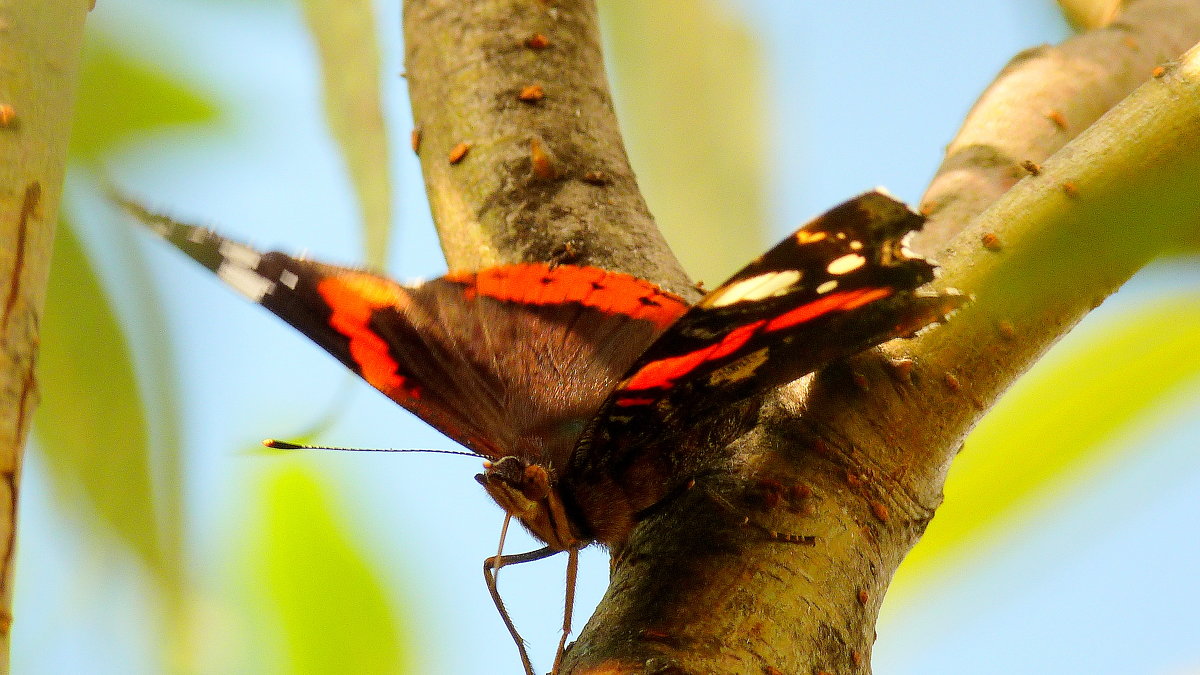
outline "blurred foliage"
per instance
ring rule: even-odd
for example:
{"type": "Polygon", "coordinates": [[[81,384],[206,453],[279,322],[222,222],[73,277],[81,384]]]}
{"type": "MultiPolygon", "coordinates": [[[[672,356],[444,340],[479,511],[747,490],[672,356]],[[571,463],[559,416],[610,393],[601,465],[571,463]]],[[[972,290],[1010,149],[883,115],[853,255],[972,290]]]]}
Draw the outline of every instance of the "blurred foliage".
{"type": "Polygon", "coordinates": [[[269,627],[255,634],[265,636],[277,634],[281,645],[256,640],[252,649],[280,652],[269,672],[321,675],[332,673],[411,673],[407,647],[400,641],[401,622],[389,602],[387,587],[359,545],[347,536],[352,528],[332,514],[345,512],[323,486],[319,477],[299,462],[278,462],[251,493],[258,497],[244,512],[251,514],[242,533],[246,539],[245,570],[261,606],[255,609],[269,627]]]}
{"type": "MultiPolygon", "coordinates": [[[[179,462],[179,421],[176,392],[170,378],[169,348],[164,346],[138,360],[144,370],[141,379],[121,322],[78,237],[74,214],[63,217],[56,238],[45,314],[41,328],[41,351],[38,368],[43,397],[35,418],[34,434],[60,503],[86,520],[97,518],[140,558],[157,580],[160,606],[173,633],[185,632],[182,489],[179,462]],[[145,396],[153,396],[158,433],[152,441],[145,396]]],[[[164,73],[126,55],[93,32],[86,45],[71,142],[71,160],[94,165],[136,135],[171,125],[207,122],[216,118],[215,108],[164,73]]],[[[159,335],[166,334],[161,316],[155,311],[151,290],[144,284],[135,289],[146,324],[138,328],[159,335]]],[[[132,250],[122,261],[131,277],[145,276],[140,259],[132,250]]],[[[164,646],[163,658],[176,659],[171,646],[164,646]]],[[[185,636],[172,635],[173,645],[185,636]]]]}
{"type": "MultiPolygon", "coordinates": [[[[177,389],[168,360],[155,358],[169,353],[169,347],[152,345],[153,354],[134,360],[124,330],[141,330],[160,337],[166,334],[150,283],[136,251],[127,251],[122,262],[129,275],[144,281],[124,291],[136,296],[144,325],[123,327],[70,221],[59,227],[42,334],[39,380],[43,391],[34,429],[58,500],[66,509],[99,519],[139,556],[161,583],[145,587],[159,594],[170,643],[161,646],[163,661],[190,672],[206,662],[205,650],[180,647],[200,640],[189,632],[182,563],[183,477],[179,474],[177,389]],[[162,442],[152,449],[149,416],[155,415],[162,442]],[[148,408],[144,396],[153,394],[155,405],[148,408]]],[[[272,483],[273,504],[294,504],[308,528],[287,527],[259,539],[272,547],[254,553],[275,556],[292,549],[305,549],[331,567],[315,570],[309,563],[288,571],[289,554],[279,564],[260,567],[261,585],[274,593],[270,600],[288,639],[288,672],[402,672],[395,619],[386,605],[380,585],[328,515],[313,516],[327,507],[313,485],[291,474],[272,483]],[[319,600],[310,604],[287,596],[294,591],[319,600]],[[281,494],[295,485],[296,496],[281,494]],[[304,585],[319,580],[319,590],[304,585]]],[[[212,123],[220,111],[203,95],[154,65],[133,58],[111,41],[92,33],[86,50],[71,148],[76,163],[99,165],[130,141],[172,126],[212,123]]],[[[353,112],[377,117],[377,127],[341,139],[347,146],[371,147],[372,161],[387,166],[378,91],[379,70],[377,48],[370,62],[355,65],[355,72],[328,66],[346,82],[373,85],[374,94],[358,91],[353,112]]],[[[375,227],[384,231],[367,238],[377,257],[383,253],[390,202],[387,173],[376,168],[374,196],[375,227]]],[[[365,34],[374,35],[370,15],[356,20],[354,31],[324,37],[326,56],[335,60],[362,46],[365,34]]],[[[314,25],[336,24],[337,10],[327,7],[314,25]]],[[[271,512],[266,521],[290,523],[286,514],[271,512]]],[[[336,95],[347,97],[345,83],[336,95]]]]}
{"type": "Polygon", "coordinates": [[[962,563],[960,555],[982,553],[1014,526],[1019,516],[1040,504],[1046,504],[1092,477],[1098,469],[1137,445],[1112,441],[1163,407],[1179,389],[1200,379],[1200,295],[1161,298],[1091,330],[1078,345],[1051,353],[1016,384],[976,427],[953,465],[945,491],[946,498],[919,544],[907,558],[890,593],[897,598],[925,583],[937,583],[937,572],[962,563]]]}
{"type": "Polygon", "coordinates": [[[738,15],[714,0],[697,0],[682,13],[675,4],[658,2],[600,2],[615,100],[630,159],[647,202],[665,236],[689,273],[712,288],[761,253],[771,237],[765,236],[771,156],[767,141],[768,102],[762,52],[757,38],[738,15]]]}
{"type": "Polygon", "coordinates": [[[35,434],[52,476],[66,487],[59,494],[83,493],[85,503],[150,567],[162,573],[166,561],[157,520],[146,417],[128,343],[96,275],[69,224],[58,229],[43,323],[38,373],[43,396],[35,418],[35,434]]]}
{"type": "Polygon", "coordinates": [[[134,59],[106,40],[92,33],[85,51],[70,150],[73,159],[96,163],[106,153],[112,152],[136,135],[175,125],[208,123],[216,120],[218,112],[213,104],[176,79],[146,63],[134,59]]]}
{"type": "Polygon", "coordinates": [[[1124,4],[1123,0],[1057,0],[1064,15],[1073,28],[1079,31],[1087,30],[1107,26],[1117,18],[1124,4]]]}
{"type": "MultiPolygon", "coordinates": [[[[73,494],[77,486],[85,499],[77,505],[100,516],[159,575],[173,594],[178,593],[181,519],[179,478],[176,469],[178,416],[167,362],[143,359],[149,371],[140,383],[124,330],[75,233],[75,223],[65,218],[56,238],[42,337],[39,377],[45,393],[36,418],[35,434],[53,477],[64,482],[63,494],[73,494]],[[142,385],[159,394],[155,411],[164,440],[153,457],[142,385]]],[[[71,143],[72,160],[95,163],[140,133],[172,125],[205,123],[217,118],[214,106],[154,67],[127,56],[104,39],[92,33],[85,50],[71,143]]],[[[135,272],[141,270],[140,260],[131,252],[124,263],[135,272]]],[[[162,335],[162,325],[143,327],[162,335]]]]}
{"type": "Polygon", "coordinates": [[[308,27],[315,41],[321,66],[326,119],[332,134],[339,146],[360,204],[367,265],[379,270],[385,267],[392,216],[388,142],[381,100],[380,52],[371,0],[302,0],[308,27]]]}

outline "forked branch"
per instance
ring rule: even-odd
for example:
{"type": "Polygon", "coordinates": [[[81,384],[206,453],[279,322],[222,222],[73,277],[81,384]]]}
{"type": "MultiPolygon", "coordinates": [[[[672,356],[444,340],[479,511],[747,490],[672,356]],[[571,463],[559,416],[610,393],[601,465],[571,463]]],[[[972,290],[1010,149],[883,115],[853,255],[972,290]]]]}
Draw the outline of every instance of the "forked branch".
{"type": "MultiPolygon", "coordinates": [[[[609,592],[563,662],[563,673],[687,672],[867,672],[877,612],[893,573],[934,514],[948,465],[965,434],[1002,391],[1050,345],[1157,252],[1193,234],[1200,210],[1193,195],[1200,176],[1200,58],[1194,52],[1152,75],[1152,69],[1200,40],[1200,6],[1181,0],[1140,0],[1111,27],[1017,56],[974,108],[923,202],[933,217],[922,247],[946,266],[942,283],[974,294],[977,301],[949,324],[825,370],[778,393],[754,430],[729,447],[730,475],[702,481],[642,523],[616,558],[609,592]],[[1066,143],[1142,82],[1144,86],[1076,141],[1066,143]],[[763,531],[813,535],[815,546],[795,545],[763,531]],[[752,528],[729,513],[750,510],[752,528]]],[[[594,7],[587,0],[450,2],[406,2],[405,36],[414,113],[422,132],[421,154],[429,195],[452,266],[570,256],[588,264],[626,271],[686,293],[687,280],[659,237],[631,178],[603,79],[594,7]],[[530,104],[519,97],[525,85],[542,85],[545,96],[530,104]],[[535,144],[549,150],[551,170],[540,171],[535,144]],[[451,148],[469,142],[468,154],[453,161],[451,148]],[[529,46],[537,34],[549,45],[529,46]]]]}

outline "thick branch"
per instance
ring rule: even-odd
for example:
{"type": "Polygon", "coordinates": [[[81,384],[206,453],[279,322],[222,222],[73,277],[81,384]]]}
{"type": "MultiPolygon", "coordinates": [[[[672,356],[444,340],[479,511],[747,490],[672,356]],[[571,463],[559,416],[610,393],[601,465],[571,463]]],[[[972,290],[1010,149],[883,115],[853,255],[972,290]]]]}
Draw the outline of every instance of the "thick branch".
{"type": "Polygon", "coordinates": [[[591,0],[536,1],[524,0],[481,0],[466,6],[457,0],[405,1],[404,20],[407,74],[427,191],[444,250],[452,267],[476,267],[504,262],[557,260],[590,264],[647,278],[675,292],[695,297],[695,292],[655,226],[639,192],[621,140],[604,72],[595,6],[591,0]],[[450,155],[459,144],[469,144],[466,155],[454,163],[450,155]],[[535,142],[545,157],[533,157],[535,142]]]}
{"type": "MultiPolygon", "coordinates": [[[[1195,113],[1179,102],[1200,96],[1191,69],[1182,67],[1151,83],[1128,105],[1160,108],[1127,108],[1047,162],[1042,174],[1021,184],[967,230],[966,223],[1020,178],[1011,167],[1048,156],[1148,75],[1152,66],[1200,38],[1200,8],[1181,0],[1139,0],[1122,20],[1124,25],[1018,58],[976,107],[927,197],[936,211],[926,249],[947,249],[945,282],[976,294],[976,304],[948,325],[912,342],[888,346],[890,355],[913,357],[915,365],[895,365],[869,354],[788,388],[766,408],[758,427],[735,443],[728,475],[699,477],[695,486],[643,522],[616,557],[609,593],[566,657],[564,673],[676,672],[867,672],[878,607],[894,571],[938,506],[945,470],[963,436],[989,403],[1053,341],[1148,258],[1163,240],[1147,241],[1147,229],[1174,232],[1199,214],[1180,186],[1199,177],[1195,113]],[[1151,203],[1157,187],[1159,209],[1129,214],[1114,228],[1108,213],[1151,203]],[[814,547],[765,536],[768,530],[816,536],[814,547]],[[1004,246],[997,253],[979,243],[986,231],[1004,246]]],[[[406,39],[415,117],[423,130],[422,165],[447,254],[454,265],[549,258],[575,248],[583,261],[648,277],[678,291],[687,283],[654,230],[627,169],[603,78],[592,6],[580,0],[556,3],[482,1],[465,11],[457,2],[406,3],[406,39]],[[533,134],[553,152],[554,179],[538,174],[527,149],[533,134]],[[515,100],[526,84],[543,84],[547,97],[533,105],[515,100]],[[523,39],[542,32],[562,53],[525,48],[523,39]],[[465,160],[453,165],[446,156],[460,141],[473,144],[465,160]],[[584,180],[596,165],[610,184],[597,186],[584,180]]]]}
{"type": "MultiPolygon", "coordinates": [[[[895,568],[915,543],[940,500],[945,471],[968,430],[998,395],[1052,343],[1155,253],[1198,221],[1200,206],[1188,186],[1200,179],[1200,91],[1189,67],[1182,66],[1147,85],[1100,124],[1046,162],[1041,175],[1019,185],[968,229],[947,218],[943,233],[960,232],[941,256],[947,272],[942,282],[976,294],[976,303],[948,324],[914,341],[889,344],[890,356],[914,358],[915,367],[865,355],[847,366],[827,369],[806,388],[797,384],[734,450],[740,460],[740,486],[703,485],[642,526],[615,565],[610,591],[567,658],[569,672],[642,672],[666,666],[677,672],[867,672],[878,608],[895,568]],[[780,543],[762,536],[761,527],[818,537],[814,548],[780,543]],[[732,530],[722,501],[747,508],[751,525],[732,530]],[[982,245],[983,232],[994,234],[1003,251],[995,252],[982,245]]],[[[1131,28],[1145,44],[1159,44],[1158,27],[1172,40],[1200,38],[1200,8],[1146,0],[1139,5],[1146,21],[1131,28]],[[1171,22],[1156,21],[1162,11],[1171,11],[1171,22]]],[[[1041,103],[1034,99],[1030,110],[1014,114],[1012,99],[994,113],[986,101],[975,107],[973,119],[1012,114],[1035,120],[1041,103]]],[[[1011,146],[1016,157],[1028,157],[1040,136],[1025,133],[1027,149],[1011,146]]],[[[1147,79],[1151,69],[1130,76],[1117,61],[1114,80],[1147,79]]],[[[1021,69],[1019,62],[1003,74],[1012,79],[1021,69]]]]}
{"type": "Polygon", "coordinates": [[[34,368],[37,352],[38,328],[44,302],[53,235],[66,160],[67,146],[88,0],[43,3],[0,1],[0,142],[0,298],[0,425],[0,673],[8,673],[17,498],[23,447],[37,396],[34,368]]]}

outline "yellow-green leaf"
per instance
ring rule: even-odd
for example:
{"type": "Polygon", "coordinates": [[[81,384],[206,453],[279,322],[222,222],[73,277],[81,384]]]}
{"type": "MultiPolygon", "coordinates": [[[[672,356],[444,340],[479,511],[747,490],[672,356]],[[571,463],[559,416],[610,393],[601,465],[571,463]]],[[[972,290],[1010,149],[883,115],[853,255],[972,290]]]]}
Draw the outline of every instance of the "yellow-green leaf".
{"type": "Polygon", "coordinates": [[[1200,380],[1200,295],[1171,297],[1135,310],[1100,328],[1093,327],[1084,341],[1066,353],[1052,352],[1032,371],[1020,380],[969,436],[950,473],[945,500],[920,543],[905,561],[891,594],[910,592],[952,565],[962,564],[961,555],[985,552],[984,542],[1000,541],[1022,513],[1077,486],[1130,445],[1111,442],[1121,431],[1144,419],[1181,387],[1200,380]]]}
{"type": "Polygon", "coordinates": [[[712,0],[697,0],[686,5],[652,2],[601,2],[616,105],[632,163],[646,201],[676,254],[692,275],[713,285],[733,273],[735,266],[760,254],[766,242],[764,188],[771,163],[766,144],[765,90],[762,52],[752,30],[727,8],[712,0]]]}
{"type": "Polygon", "coordinates": [[[321,65],[326,118],[333,136],[339,145],[356,192],[361,210],[365,252],[368,264],[378,269],[383,267],[386,259],[391,221],[391,195],[387,137],[382,109],[380,55],[371,0],[304,0],[302,4],[310,31],[314,37],[321,65]]]}
{"type": "Polygon", "coordinates": [[[1112,23],[1120,13],[1123,5],[1123,0],[1057,0],[1060,7],[1069,23],[1078,30],[1090,30],[1104,27],[1112,23]]]}
{"type": "Polygon", "coordinates": [[[92,162],[99,161],[104,153],[112,150],[131,135],[172,125],[208,122],[216,119],[217,111],[213,105],[180,82],[149,64],[137,60],[100,38],[90,39],[85,51],[71,140],[71,157],[92,162]]]}
{"type": "MultiPolygon", "coordinates": [[[[262,614],[281,638],[282,659],[273,665],[272,672],[321,675],[332,673],[408,673],[408,656],[400,634],[400,622],[387,597],[384,581],[350,536],[341,508],[301,460],[272,462],[273,470],[255,492],[261,501],[246,510],[252,514],[244,530],[250,543],[248,568],[265,604],[262,614]]],[[[266,645],[254,645],[255,649],[270,648],[266,645]]]]}
{"type": "Polygon", "coordinates": [[[38,367],[41,401],[35,417],[35,436],[51,473],[69,496],[79,496],[151,567],[161,571],[164,560],[156,514],[146,418],[129,346],[97,277],[68,223],[61,225],[57,234],[44,316],[38,367]]]}

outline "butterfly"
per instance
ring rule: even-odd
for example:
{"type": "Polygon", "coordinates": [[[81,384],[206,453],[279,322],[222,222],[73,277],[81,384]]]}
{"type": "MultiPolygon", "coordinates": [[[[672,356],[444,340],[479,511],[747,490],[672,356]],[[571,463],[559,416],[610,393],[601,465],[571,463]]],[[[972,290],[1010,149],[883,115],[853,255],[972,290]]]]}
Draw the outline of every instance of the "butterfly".
{"type": "Polygon", "coordinates": [[[525,554],[489,556],[484,565],[488,588],[519,651],[527,675],[533,672],[529,657],[496,589],[495,575],[500,566],[568,553],[567,608],[555,662],[556,671],[569,633],[578,550],[594,543],[619,548],[644,513],[688,480],[671,439],[706,420],[723,407],[750,398],[892,338],[907,336],[943,318],[965,301],[959,293],[917,290],[934,278],[935,266],[906,249],[907,237],[922,226],[923,218],[880,190],[856,197],[815,218],[692,305],[647,281],[619,272],[568,264],[522,263],[457,273],[409,286],[378,274],[255,249],[203,229],[150,212],[132,200],[117,198],[134,217],[241,293],[298,329],[372,386],[484,460],[485,471],[475,477],[510,519],[515,518],[545,547],[525,554]]]}

